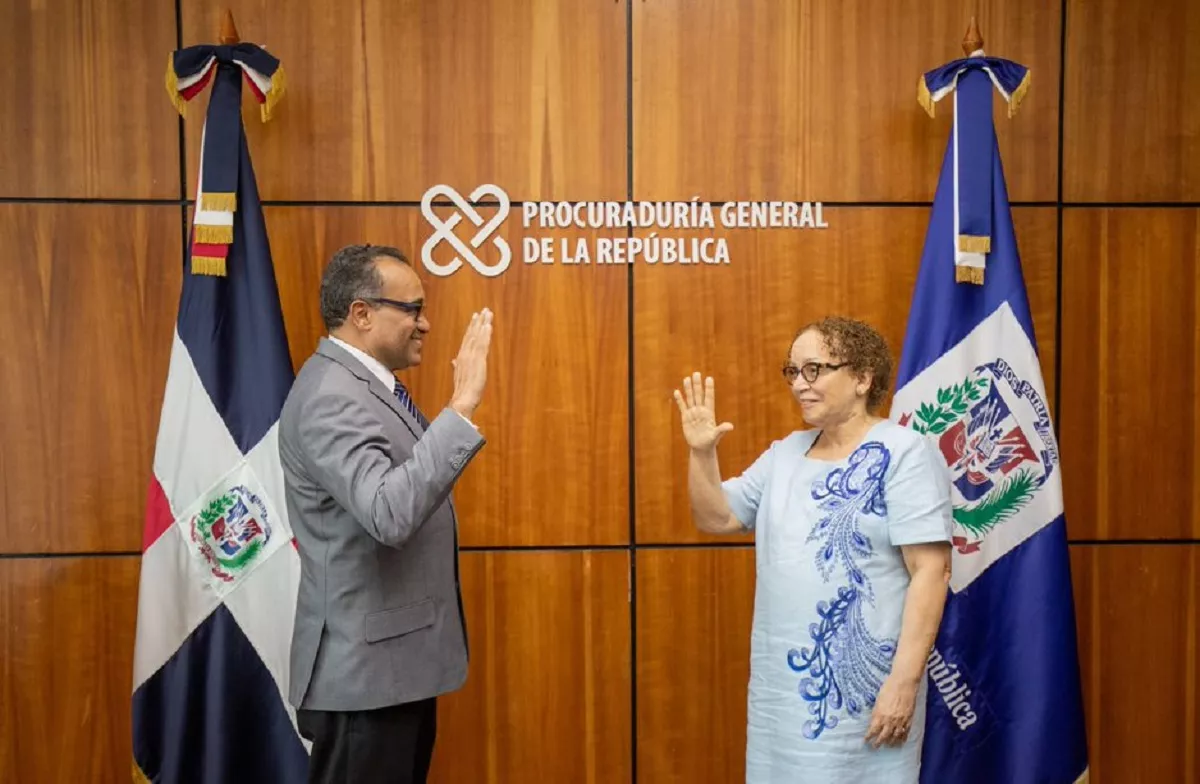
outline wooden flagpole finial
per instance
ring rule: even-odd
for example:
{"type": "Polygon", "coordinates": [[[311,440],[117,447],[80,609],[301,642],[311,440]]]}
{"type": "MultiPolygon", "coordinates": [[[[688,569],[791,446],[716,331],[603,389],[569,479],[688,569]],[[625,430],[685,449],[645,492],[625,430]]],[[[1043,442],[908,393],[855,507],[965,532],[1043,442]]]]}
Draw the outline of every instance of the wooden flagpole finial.
{"type": "Polygon", "coordinates": [[[962,47],[965,54],[969,56],[974,52],[982,49],[984,42],[976,21],[976,17],[972,16],[969,27],[962,42],[962,47]]]}
{"type": "Polygon", "coordinates": [[[240,42],[240,37],[234,22],[231,10],[226,8],[220,24],[219,39],[220,45],[233,45],[240,42]]]}

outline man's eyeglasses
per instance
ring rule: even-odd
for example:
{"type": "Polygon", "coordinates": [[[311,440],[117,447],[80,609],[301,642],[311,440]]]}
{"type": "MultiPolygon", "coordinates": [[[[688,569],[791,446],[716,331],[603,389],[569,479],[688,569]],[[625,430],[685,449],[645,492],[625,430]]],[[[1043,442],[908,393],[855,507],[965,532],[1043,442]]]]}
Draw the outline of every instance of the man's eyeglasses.
{"type": "Polygon", "coordinates": [[[408,302],[379,297],[367,299],[363,301],[374,303],[378,305],[386,305],[396,308],[419,318],[425,305],[423,301],[408,302]]]}
{"type": "Polygon", "coordinates": [[[809,362],[799,367],[789,363],[783,366],[782,373],[789,385],[793,384],[798,376],[803,376],[808,383],[814,383],[821,374],[822,370],[834,371],[843,367],[848,363],[827,363],[809,362]]]}

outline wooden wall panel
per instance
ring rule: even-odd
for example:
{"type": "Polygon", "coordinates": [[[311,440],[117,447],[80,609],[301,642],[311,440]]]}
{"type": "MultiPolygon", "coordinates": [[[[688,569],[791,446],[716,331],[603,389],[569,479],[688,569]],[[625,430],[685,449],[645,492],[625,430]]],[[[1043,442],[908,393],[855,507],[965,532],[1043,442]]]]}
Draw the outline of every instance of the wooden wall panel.
{"type": "Polygon", "coordinates": [[[0,308],[0,334],[11,336],[0,356],[0,385],[5,391],[0,421],[0,552],[77,552],[140,550],[141,523],[169,357],[181,275],[180,211],[178,207],[65,204],[1,204],[0,213],[0,267],[4,272],[7,307],[0,308]]]}
{"type": "Polygon", "coordinates": [[[431,773],[432,782],[494,784],[522,781],[615,784],[631,781],[629,554],[615,551],[575,552],[477,552],[464,554],[462,561],[463,589],[471,651],[470,670],[465,688],[441,701],[439,709],[439,737],[431,773]]]}
{"type": "Polygon", "coordinates": [[[694,548],[686,549],[650,549],[637,552],[637,680],[638,780],[650,784],[724,784],[744,779],[750,632],[754,599],[755,562],[752,548],[694,548]]]}
{"type": "MultiPolygon", "coordinates": [[[[489,442],[467,470],[455,493],[462,519],[462,544],[478,546],[616,544],[628,541],[627,267],[523,264],[521,216],[511,214],[500,231],[515,255],[511,268],[495,278],[484,278],[467,265],[445,279],[429,274],[420,261],[422,244],[433,232],[417,207],[329,208],[274,207],[266,210],[292,352],[297,365],[309,355],[323,331],[318,310],[320,275],[330,255],[347,243],[395,244],[406,253],[424,282],[432,327],[422,366],[402,375],[422,409],[433,416],[449,400],[453,387],[451,365],[472,312],[488,305],[496,313],[487,391],[474,419],[489,442]]],[[[437,263],[449,262],[452,248],[443,242],[432,256],[437,263]]],[[[537,230],[539,236],[575,237],[574,232],[537,230]]],[[[491,245],[483,255],[489,264],[499,260],[491,245]]]]}
{"type": "MultiPolygon", "coordinates": [[[[974,8],[946,0],[857,0],[843,3],[703,0],[660,0],[634,3],[634,188],[638,199],[771,200],[931,200],[949,136],[952,104],[943,100],[933,121],[916,102],[919,75],[963,55],[960,44],[974,8]]],[[[1000,97],[996,98],[996,127],[1013,200],[1053,200],[1056,195],[1060,5],[1031,0],[1000,4],[983,4],[978,10],[986,51],[1031,67],[1033,83],[1017,116],[1010,121],[1000,97]]]]}
{"type": "Polygon", "coordinates": [[[1198,590],[1200,585],[1200,544],[1183,545],[1073,545],[1071,553],[1091,762],[1091,784],[1125,784],[1129,782],[1200,782],[1200,686],[1197,679],[1200,645],[1198,590]]]}
{"type": "Polygon", "coordinates": [[[137,598],[138,558],[88,558],[0,559],[0,736],[0,780],[8,782],[102,782],[127,780],[132,752],[129,712],[137,598]]]}
{"type": "Polygon", "coordinates": [[[1064,215],[1062,340],[1063,344],[1061,432],[1068,524],[1074,539],[1200,538],[1200,456],[1197,451],[1200,420],[1200,209],[1071,209],[1064,215]],[[1128,484],[1130,466],[1141,466],[1135,487],[1128,484]]]}
{"type": "Polygon", "coordinates": [[[179,198],[178,117],[162,86],[169,53],[175,46],[175,22],[172,4],[147,0],[51,0],[28,2],[3,3],[0,45],[7,62],[0,98],[0,197],[179,198]]]}
{"type": "Polygon", "coordinates": [[[1064,114],[1064,197],[1069,201],[1200,201],[1200,75],[1200,49],[1182,44],[1200,38],[1200,5],[1193,0],[1159,0],[1151,4],[1131,3],[1120,0],[1069,0],[1068,9],[1067,63],[1064,114]]]}
{"type": "MultiPolygon", "coordinates": [[[[289,77],[289,90],[274,121],[262,126],[256,107],[244,113],[264,199],[298,200],[419,200],[428,188],[442,182],[466,194],[485,182],[500,186],[513,200],[623,198],[626,178],[625,87],[625,9],[622,4],[572,0],[398,2],[375,0],[349,5],[333,0],[288,3],[286,14],[267,0],[240,0],[222,5],[182,0],[184,45],[214,41],[223,7],[231,8],[243,38],[263,45],[280,58],[289,77]]],[[[193,189],[206,94],[188,114],[188,175],[193,189]]]]}
{"type": "MultiPolygon", "coordinates": [[[[637,535],[640,542],[707,541],[714,537],[696,532],[690,520],[686,483],[687,448],[679,429],[679,412],[671,396],[686,374],[697,371],[714,376],[719,420],[735,424],[718,449],[724,478],[742,472],[776,438],[804,425],[780,371],[797,328],[828,313],[864,319],[881,331],[892,349],[894,366],[898,364],[928,220],[928,209],[826,208],[827,230],[734,230],[729,233],[729,265],[643,266],[635,268],[634,300],[636,427],[637,535]]],[[[1056,225],[1052,208],[1017,208],[1014,217],[1048,391],[1053,401],[1056,280],[1056,225]]]]}

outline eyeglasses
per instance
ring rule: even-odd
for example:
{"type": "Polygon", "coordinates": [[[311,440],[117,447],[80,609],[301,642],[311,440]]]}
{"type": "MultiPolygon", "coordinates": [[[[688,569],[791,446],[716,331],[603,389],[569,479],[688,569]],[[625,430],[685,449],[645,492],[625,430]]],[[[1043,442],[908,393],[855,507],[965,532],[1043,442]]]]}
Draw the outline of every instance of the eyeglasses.
{"type": "Polygon", "coordinates": [[[782,373],[789,385],[793,384],[798,376],[803,376],[808,383],[814,383],[821,374],[822,370],[834,371],[843,367],[848,363],[827,363],[809,362],[799,367],[789,363],[783,366],[782,373]]]}
{"type": "Polygon", "coordinates": [[[387,305],[396,308],[412,315],[417,319],[421,316],[425,303],[421,301],[408,302],[384,298],[372,298],[364,300],[379,305],[387,305]]]}

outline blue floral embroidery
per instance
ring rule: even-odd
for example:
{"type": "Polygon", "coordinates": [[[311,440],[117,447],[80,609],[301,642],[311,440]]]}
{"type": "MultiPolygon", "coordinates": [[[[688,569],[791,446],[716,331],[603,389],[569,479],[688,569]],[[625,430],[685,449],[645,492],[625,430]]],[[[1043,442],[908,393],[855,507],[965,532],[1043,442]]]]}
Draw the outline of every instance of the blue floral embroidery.
{"type": "Polygon", "coordinates": [[[834,568],[838,566],[844,569],[852,585],[873,600],[873,591],[865,575],[855,563],[855,559],[867,559],[873,555],[872,543],[859,529],[859,514],[886,516],[886,505],[883,492],[883,480],[890,462],[890,453],[880,442],[869,442],[859,447],[850,457],[846,469],[835,469],[813,487],[812,496],[826,514],[812,527],[806,542],[820,541],[821,545],[815,557],[816,566],[826,583],[830,580],[834,568]]]}
{"type": "Polygon", "coordinates": [[[849,458],[847,468],[831,471],[822,482],[815,483],[811,494],[826,514],[812,528],[806,541],[821,543],[815,561],[823,580],[830,581],[835,568],[841,567],[849,584],[837,587],[837,597],[832,602],[820,601],[816,608],[821,621],[808,626],[815,647],[789,650],[786,659],[792,671],[808,674],[799,683],[799,691],[814,718],[806,722],[801,732],[812,741],[839,723],[835,713],[843,710],[854,718],[873,708],[874,702],[896,651],[896,640],[875,638],[868,630],[862,612],[862,602],[874,603],[873,589],[857,562],[873,557],[872,541],[859,530],[860,515],[886,516],[883,481],[892,456],[880,442],[869,442],[859,447],[849,458]]]}
{"type": "Polygon", "coordinates": [[[810,675],[800,680],[799,691],[814,718],[806,722],[801,731],[810,741],[818,738],[823,731],[838,726],[838,717],[830,713],[844,708],[850,716],[858,716],[872,708],[896,650],[895,640],[876,640],[866,628],[861,609],[861,595],[852,587],[838,588],[838,598],[831,603],[820,601],[816,607],[821,620],[819,624],[810,624],[810,634],[816,644],[812,649],[788,650],[787,661],[792,670],[810,675]]]}

